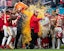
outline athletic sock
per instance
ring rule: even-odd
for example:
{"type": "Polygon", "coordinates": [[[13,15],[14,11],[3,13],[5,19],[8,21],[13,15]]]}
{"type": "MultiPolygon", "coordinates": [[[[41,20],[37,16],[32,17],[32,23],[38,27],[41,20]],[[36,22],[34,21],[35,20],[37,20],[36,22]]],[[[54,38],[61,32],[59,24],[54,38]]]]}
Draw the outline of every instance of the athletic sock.
{"type": "Polygon", "coordinates": [[[12,36],[9,36],[7,42],[6,46],[7,44],[8,46],[12,38],[12,36]]]}
{"type": "Polygon", "coordinates": [[[5,36],[2,41],[2,46],[4,46],[7,38],[5,36]]]}

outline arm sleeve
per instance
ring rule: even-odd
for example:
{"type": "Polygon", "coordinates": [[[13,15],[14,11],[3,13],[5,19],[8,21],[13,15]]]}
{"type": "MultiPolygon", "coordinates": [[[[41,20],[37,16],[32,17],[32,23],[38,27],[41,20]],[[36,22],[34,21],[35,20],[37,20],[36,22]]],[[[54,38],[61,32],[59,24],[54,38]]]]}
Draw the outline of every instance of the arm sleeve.
{"type": "Polygon", "coordinates": [[[35,17],[34,22],[42,20],[42,18],[36,18],[35,17]]]}

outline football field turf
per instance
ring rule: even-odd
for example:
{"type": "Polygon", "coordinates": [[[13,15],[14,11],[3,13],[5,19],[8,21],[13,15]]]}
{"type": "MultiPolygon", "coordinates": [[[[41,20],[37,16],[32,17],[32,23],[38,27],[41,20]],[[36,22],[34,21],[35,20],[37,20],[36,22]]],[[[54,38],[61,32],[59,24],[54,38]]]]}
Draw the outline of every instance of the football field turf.
{"type": "Polygon", "coordinates": [[[12,49],[14,50],[8,49],[0,49],[0,51],[64,51],[64,49],[12,49]]]}

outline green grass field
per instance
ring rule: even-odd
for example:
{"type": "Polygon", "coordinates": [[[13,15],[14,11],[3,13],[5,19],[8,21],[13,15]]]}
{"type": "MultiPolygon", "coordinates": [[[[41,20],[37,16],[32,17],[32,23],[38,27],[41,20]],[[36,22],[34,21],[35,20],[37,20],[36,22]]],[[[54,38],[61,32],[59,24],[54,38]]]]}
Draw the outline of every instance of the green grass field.
{"type": "Polygon", "coordinates": [[[64,51],[64,49],[12,49],[14,50],[8,49],[0,49],[0,51],[64,51]]]}
{"type": "Polygon", "coordinates": [[[61,49],[0,49],[0,51],[64,51],[64,46],[61,46],[61,49]]]}

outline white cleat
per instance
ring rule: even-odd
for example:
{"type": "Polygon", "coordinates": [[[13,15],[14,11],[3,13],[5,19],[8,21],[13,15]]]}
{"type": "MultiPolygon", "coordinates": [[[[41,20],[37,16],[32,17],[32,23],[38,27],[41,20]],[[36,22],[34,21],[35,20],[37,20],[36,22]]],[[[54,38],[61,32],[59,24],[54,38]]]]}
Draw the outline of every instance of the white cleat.
{"type": "Polygon", "coordinates": [[[57,49],[60,49],[58,46],[57,49]]]}
{"type": "Polygon", "coordinates": [[[52,47],[52,49],[55,49],[55,47],[52,47]]]}
{"type": "Polygon", "coordinates": [[[13,47],[12,43],[10,43],[9,46],[11,49],[14,49],[14,45],[13,47]]]}

